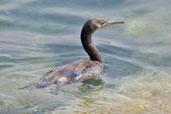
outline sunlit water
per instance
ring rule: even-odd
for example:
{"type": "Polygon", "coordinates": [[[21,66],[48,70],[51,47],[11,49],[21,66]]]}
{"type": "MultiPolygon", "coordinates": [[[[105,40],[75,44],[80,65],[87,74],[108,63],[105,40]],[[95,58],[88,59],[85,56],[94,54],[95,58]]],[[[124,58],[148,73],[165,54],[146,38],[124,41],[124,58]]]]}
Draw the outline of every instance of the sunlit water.
{"type": "Polygon", "coordinates": [[[171,26],[171,0],[81,0],[0,0],[0,114],[71,114],[69,113],[78,114],[171,114],[171,26]],[[46,72],[55,67],[66,64],[72,63],[89,58],[82,48],[80,41],[80,31],[86,19],[96,17],[108,20],[122,20],[126,23],[122,25],[116,25],[105,28],[96,32],[93,37],[93,41],[103,56],[104,66],[104,70],[101,76],[78,83],[63,86],[57,96],[50,93],[51,89],[56,89],[55,85],[42,89],[30,89],[26,86],[37,82],[46,72]]]}

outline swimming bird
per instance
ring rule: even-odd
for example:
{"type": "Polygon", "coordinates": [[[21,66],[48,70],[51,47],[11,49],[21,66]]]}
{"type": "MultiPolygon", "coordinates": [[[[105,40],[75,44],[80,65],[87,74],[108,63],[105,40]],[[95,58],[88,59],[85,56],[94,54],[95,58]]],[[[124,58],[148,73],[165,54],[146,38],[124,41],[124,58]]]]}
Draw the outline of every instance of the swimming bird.
{"type": "Polygon", "coordinates": [[[98,30],[104,27],[115,24],[121,24],[125,22],[121,21],[106,21],[102,19],[96,18],[91,19],[87,20],[83,27],[81,31],[81,42],[84,49],[86,51],[90,58],[90,60],[85,60],[75,63],[58,67],[55,68],[44,75],[37,84],[38,89],[39,88],[43,88],[52,84],[56,84],[58,85],[70,83],[74,82],[81,81],[88,79],[92,77],[100,75],[103,69],[102,60],[102,58],[98,50],[93,43],[91,38],[93,33],[97,30],[98,30]]]}

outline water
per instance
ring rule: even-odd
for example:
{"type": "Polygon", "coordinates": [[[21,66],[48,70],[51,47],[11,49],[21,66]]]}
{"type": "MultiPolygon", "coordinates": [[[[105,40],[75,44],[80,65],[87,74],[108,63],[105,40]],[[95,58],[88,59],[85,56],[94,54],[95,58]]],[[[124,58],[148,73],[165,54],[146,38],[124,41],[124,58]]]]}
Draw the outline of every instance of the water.
{"type": "Polygon", "coordinates": [[[0,114],[55,114],[68,113],[79,114],[171,114],[171,66],[171,30],[170,26],[171,10],[171,0],[112,0],[108,1],[104,0],[88,0],[84,1],[72,0],[0,0],[0,114]],[[38,81],[41,76],[51,69],[57,66],[72,63],[89,58],[82,48],[79,37],[81,28],[86,20],[93,17],[97,17],[109,20],[124,20],[126,24],[120,25],[116,25],[105,28],[96,32],[93,37],[93,41],[103,56],[104,66],[103,74],[99,77],[82,82],[63,86],[59,94],[56,96],[49,93],[50,90],[55,88],[55,85],[42,89],[28,89],[27,86],[38,81]]]}

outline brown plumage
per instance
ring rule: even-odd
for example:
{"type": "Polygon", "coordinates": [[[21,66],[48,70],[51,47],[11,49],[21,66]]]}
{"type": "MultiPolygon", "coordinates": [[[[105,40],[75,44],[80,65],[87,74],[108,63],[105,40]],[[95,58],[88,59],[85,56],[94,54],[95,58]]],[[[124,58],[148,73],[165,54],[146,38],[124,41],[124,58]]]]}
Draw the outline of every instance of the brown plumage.
{"type": "Polygon", "coordinates": [[[102,59],[102,58],[99,52],[95,46],[94,45],[91,39],[92,34],[97,30],[109,25],[116,24],[121,24],[124,22],[122,21],[117,22],[113,21],[106,21],[102,19],[94,18],[93,19],[89,19],[84,25],[81,32],[81,41],[83,46],[85,50],[88,54],[90,58],[90,60],[86,60],[82,61],[72,64],[61,66],[54,69],[50,71],[40,79],[39,83],[37,83],[37,87],[42,88],[52,84],[57,84],[57,85],[69,83],[78,81],[82,81],[84,80],[92,77],[101,74],[102,70],[103,70],[102,59]]]}
{"type": "MultiPolygon", "coordinates": [[[[85,61],[81,61],[73,64],[66,65],[59,67],[58,67],[46,74],[43,80],[50,81],[54,83],[58,82],[61,83],[66,83],[70,81],[77,81],[79,80],[75,78],[75,75],[80,75],[76,73],[78,73],[81,72],[79,73],[85,74],[87,73],[86,69],[100,64],[98,61],[86,60],[85,61]],[[81,70],[81,71],[78,70],[82,69],[81,70]]],[[[85,76],[84,78],[83,76],[83,80],[87,78],[89,78],[85,76]]]]}

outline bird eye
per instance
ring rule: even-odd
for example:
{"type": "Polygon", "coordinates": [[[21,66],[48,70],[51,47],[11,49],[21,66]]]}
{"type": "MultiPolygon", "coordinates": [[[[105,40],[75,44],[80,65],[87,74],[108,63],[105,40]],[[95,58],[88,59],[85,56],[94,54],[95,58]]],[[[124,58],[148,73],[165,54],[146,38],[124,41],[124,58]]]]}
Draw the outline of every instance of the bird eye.
{"type": "Polygon", "coordinates": [[[101,21],[102,26],[104,23],[105,25],[105,21],[101,21]]]}

